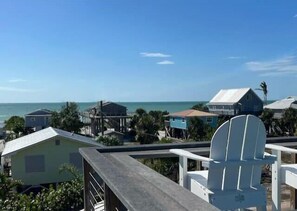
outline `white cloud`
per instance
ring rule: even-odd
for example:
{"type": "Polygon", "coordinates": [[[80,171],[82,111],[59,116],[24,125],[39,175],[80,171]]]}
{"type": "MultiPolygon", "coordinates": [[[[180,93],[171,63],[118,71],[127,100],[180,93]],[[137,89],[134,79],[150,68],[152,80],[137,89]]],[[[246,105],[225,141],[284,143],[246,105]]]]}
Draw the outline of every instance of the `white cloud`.
{"type": "Polygon", "coordinates": [[[16,79],[11,79],[7,82],[12,83],[23,82],[27,82],[25,81],[27,80],[18,78],[16,79]]]}
{"type": "Polygon", "coordinates": [[[164,61],[158,62],[157,63],[157,64],[162,65],[171,65],[175,63],[173,61],[165,60],[164,61]]]}
{"type": "Polygon", "coordinates": [[[295,56],[286,56],[281,58],[269,61],[252,61],[245,63],[248,69],[252,71],[260,73],[261,76],[276,76],[292,74],[297,74],[297,57],[295,56]]]}
{"type": "Polygon", "coordinates": [[[37,90],[26,89],[11,87],[0,87],[0,91],[4,91],[15,92],[28,93],[37,92],[37,90]]]}
{"type": "Polygon", "coordinates": [[[143,52],[139,54],[143,57],[149,57],[164,58],[171,57],[171,55],[161,53],[151,52],[143,52]]]}

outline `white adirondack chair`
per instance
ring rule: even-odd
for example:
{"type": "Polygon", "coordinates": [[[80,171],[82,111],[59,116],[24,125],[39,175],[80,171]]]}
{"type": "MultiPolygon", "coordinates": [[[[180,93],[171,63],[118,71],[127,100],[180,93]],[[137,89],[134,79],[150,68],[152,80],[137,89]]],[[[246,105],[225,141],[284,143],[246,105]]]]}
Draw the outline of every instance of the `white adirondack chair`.
{"type": "Polygon", "coordinates": [[[252,207],[257,207],[257,209],[266,210],[266,189],[260,184],[261,176],[261,166],[265,164],[272,164],[276,158],[268,154],[264,154],[266,139],[266,133],[264,125],[260,119],[251,115],[241,115],[233,118],[219,127],[212,138],[210,150],[210,158],[208,158],[193,154],[187,151],[179,149],[171,149],[170,152],[179,155],[180,169],[180,178],[179,183],[201,198],[212,204],[221,210],[231,210],[252,207]],[[202,165],[208,168],[208,170],[200,171],[187,172],[187,159],[199,160],[202,161],[202,165]]]}
{"type": "Polygon", "coordinates": [[[276,156],[277,160],[272,164],[272,210],[281,210],[281,184],[285,184],[297,189],[297,164],[282,164],[281,161],[281,152],[292,153],[293,153],[297,154],[297,150],[295,149],[290,148],[271,144],[266,144],[266,148],[270,149],[272,150],[272,154],[276,156]]]}

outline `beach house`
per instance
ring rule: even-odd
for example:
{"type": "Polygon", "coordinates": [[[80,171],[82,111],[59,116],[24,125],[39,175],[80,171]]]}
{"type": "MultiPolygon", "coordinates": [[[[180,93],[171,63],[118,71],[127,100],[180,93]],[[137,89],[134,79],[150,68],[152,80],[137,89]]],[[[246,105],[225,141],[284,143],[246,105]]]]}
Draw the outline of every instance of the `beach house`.
{"type": "Polygon", "coordinates": [[[264,107],[264,108],[269,109],[274,113],[274,118],[278,119],[282,118],[283,113],[285,110],[290,108],[297,109],[297,96],[290,96],[288,97],[274,102],[265,106],[264,107]]]}
{"type": "Polygon", "coordinates": [[[263,110],[263,102],[257,94],[250,88],[240,88],[238,89],[223,89],[218,92],[210,101],[207,105],[211,113],[215,113],[219,115],[230,116],[234,116],[243,114],[247,114],[260,115],[263,110]]]}
{"type": "Polygon", "coordinates": [[[52,111],[45,109],[41,109],[37,110],[25,115],[25,127],[26,129],[30,129],[34,131],[36,131],[49,127],[51,122],[52,111]]]}
{"type": "Polygon", "coordinates": [[[103,127],[111,128],[119,132],[126,132],[127,128],[127,119],[132,117],[127,115],[127,109],[126,107],[116,103],[112,102],[104,101],[100,101],[95,105],[89,108],[85,111],[81,113],[83,120],[84,123],[90,125],[90,131],[87,131],[88,134],[97,136],[99,134],[97,133],[102,133],[106,129],[103,127]]]}
{"type": "Polygon", "coordinates": [[[186,138],[187,136],[187,131],[190,124],[190,119],[196,117],[197,117],[202,120],[204,124],[207,124],[214,128],[217,126],[218,115],[213,113],[205,112],[193,109],[190,109],[182,111],[168,114],[169,120],[169,127],[166,127],[166,134],[173,137],[177,137],[186,138]]]}
{"type": "Polygon", "coordinates": [[[51,127],[50,127],[8,142],[5,145],[2,155],[3,158],[10,158],[11,162],[11,176],[15,179],[21,180],[24,185],[37,185],[62,182],[70,179],[70,175],[59,174],[59,169],[63,163],[72,164],[79,169],[82,170],[82,159],[78,150],[81,147],[90,147],[95,146],[99,147],[103,146],[97,143],[93,139],[51,127]]]}

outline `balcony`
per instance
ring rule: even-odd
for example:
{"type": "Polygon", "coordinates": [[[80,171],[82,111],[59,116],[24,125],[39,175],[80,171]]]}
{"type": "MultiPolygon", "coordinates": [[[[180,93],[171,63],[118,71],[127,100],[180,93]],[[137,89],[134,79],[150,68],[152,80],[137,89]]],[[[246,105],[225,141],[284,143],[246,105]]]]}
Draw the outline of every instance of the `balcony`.
{"type": "MultiPolygon", "coordinates": [[[[139,210],[143,211],[162,210],[218,210],[217,208],[199,198],[176,183],[161,175],[138,161],[137,159],[144,158],[155,158],[174,157],[174,154],[169,153],[169,149],[174,148],[184,149],[200,155],[208,156],[210,142],[196,142],[194,143],[151,145],[147,145],[119,147],[93,148],[81,148],[80,151],[83,157],[84,169],[84,192],[85,210],[124,210],[139,210]]],[[[285,137],[281,138],[271,138],[267,139],[267,143],[274,143],[289,147],[297,148],[297,137],[285,137]]],[[[291,190],[291,208],[296,209],[296,197],[295,190],[291,190]]]]}

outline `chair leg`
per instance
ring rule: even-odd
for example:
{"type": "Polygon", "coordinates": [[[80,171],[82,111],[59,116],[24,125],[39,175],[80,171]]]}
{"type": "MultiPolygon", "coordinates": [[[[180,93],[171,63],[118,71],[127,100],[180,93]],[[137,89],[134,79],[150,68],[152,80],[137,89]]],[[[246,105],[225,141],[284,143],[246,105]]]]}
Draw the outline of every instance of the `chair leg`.
{"type": "Polygon", "coordinates": [[[280,173],[281,161],[281,151],[273,150],[272,149],[272,154],[275,155],[276,155],[277,159],[272,165],[272,183],[271,181],[272,187],[272,211],[276,211],[281,210],[281,177],[280,173]]]}

